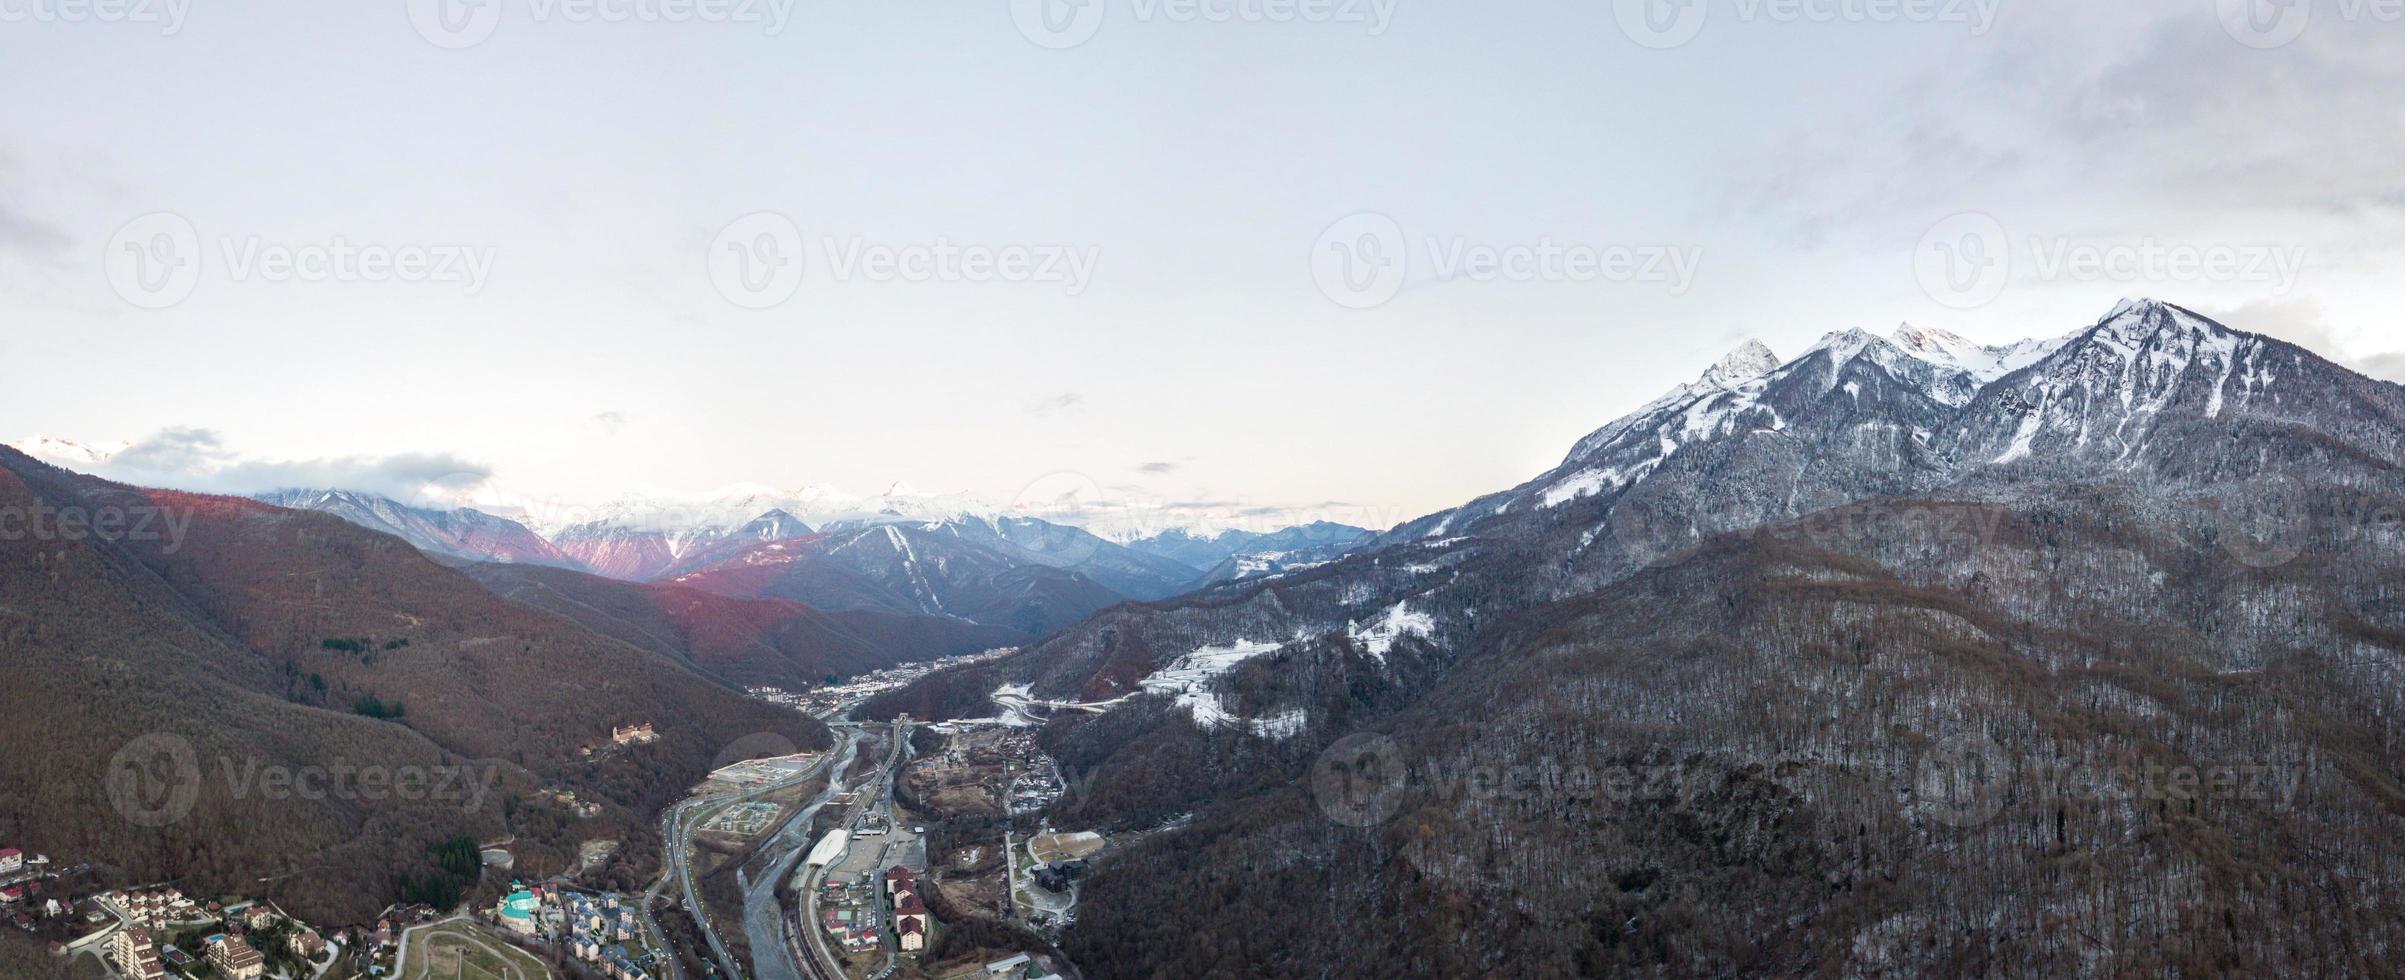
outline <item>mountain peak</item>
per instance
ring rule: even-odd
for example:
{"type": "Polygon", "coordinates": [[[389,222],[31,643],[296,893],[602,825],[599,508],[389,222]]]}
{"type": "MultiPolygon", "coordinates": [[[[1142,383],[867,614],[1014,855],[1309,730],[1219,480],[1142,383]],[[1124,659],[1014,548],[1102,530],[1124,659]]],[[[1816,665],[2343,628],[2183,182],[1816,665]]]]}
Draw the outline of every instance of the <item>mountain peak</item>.
{"type": "Polygon", "coordinates": [[[1775,370],[1782,362],[1772,349],[1757,339],[1749,339],[1722,357],[1701,379],[1704,384],[1719,388],[1731,388],[1775,370]]]}
{"type": "Polygon", "coordinates": [[[1923,327],[1904,321],[1889,335],[1889,340],[1910,353],[1944,353],[1977,346],[1966,338],[1941,328],[1923,327]]]}
{"type": "Polygon", "coordinates": [[[1808,357],[1811,352],[1827,351],[1835,363],[1842,364],[1867,350],[1882,346],[1889,346],[1887,341],[1858,327],[1828,333],[1806,353],[1808,357]]]}
{"type": "Polygon", "coordinates": [[[2145,297],[2126,297],[2121,300],[2099,322],[2110,322],[2127,318],[2148,319],[2176,308],[2157,299],[2145,297]]]}
{"type": "Polygon", "coordinates": [[[2176,305],[2152,299],[2123,299],[2098,323],[2090,335],[2118,345],[2134,348],[2153,346],[2188,347],[2203,341],[2235,337],[2238,332],[2176,305]]]}

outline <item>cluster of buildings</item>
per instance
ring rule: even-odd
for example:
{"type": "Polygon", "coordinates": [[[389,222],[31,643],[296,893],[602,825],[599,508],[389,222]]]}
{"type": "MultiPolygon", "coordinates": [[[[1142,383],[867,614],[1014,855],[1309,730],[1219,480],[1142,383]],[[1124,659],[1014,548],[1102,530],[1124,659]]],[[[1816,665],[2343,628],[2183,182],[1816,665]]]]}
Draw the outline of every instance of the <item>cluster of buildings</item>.
{"type": "Polygon", "coordinates": [[[978,663],[1000,658],[1014,652],[1014,647],[994,650],[931,661],[897,665],[854,678],[844,683],[795,692],[764,686],[750,688],[749,693],[755,698],[796,708],[810,714],[823,716],[838,715],[874,695],[903,687],[933,671],[950,666],[978,663]]]}
{"type": "MultiPolygon", "coordinates": [[[[258,980],[265,971],[265,958],[249,937],[269,928],[282,917],[264,902],[231,906],[222,910],[213,904],[203,907],[172,888],[112,892],[99,897],[117,909],[126,922],[110,940],[107,957],[128,980],[165,980],[170,965],[188,969],[195,961],[181,950],[161,946],[157,938],[168,925],[221,920],[227,930],[204,938],[202,959],[223,980],[258,980]]],[[[321,935],[297,923],[285,940],[292,952],[305,960],[314,960],[328,948],[321,935]]]]}
{"type": "Polygon", "coordinates": [[[634,725],[614,727],[612,737],[614,743],[620,745],[647,744],[659,740],[650,722],[644,722],[634,725]]]}
{"type": "Polygon", "coordinates": [[[1018,771],[1006,791],[1006,810],[1015,817],[1041,813],[1058,800],[1066,791],[1066,783],[1055,761],[1040,752],[1035,752],[1024,768],[1018,771]]]}
{"type": "Polygon", "coordinates": [[[641,954],[631,946],[642,934],[636,908],[615,894],[593,895],[568,891],[556,885],[546,884],[515,888],[493,909],[497,922],[509,933],[530,940],[545,940],[556,934],[545,920],[555,921],[557,939],[569,954],[613,980],[652,980],[651,974],[640,964],[641,954]]]}
{"type": "MultiPolygon", "coordinates": [[[[167,973],[161,950],[150,930],[137,926],[126,926],[112,938],[110,957],[122,975],[130,980],[165,980],[167,973]]],[[[218,976],[230,980],[258,980],[264,974],[264,957],[240,935],[216,934],[204,939],[205,960],[218,976]]]]}
{"type": "Polygon", "coordinates": [[[930,919],[925,905],[918,893],[918,882],[915,874],[902,865],[896,865],[885,872],[884,879],[893,910],[894,923],[899,949],[903,952],[915,952],[925,949],[930,919]]]}
{"type": "Polygon", "coordinates": [[[830,874],[821,886],[819,907],[821,911],[822,926],[831,939],[848,951],[859,952],[877,947],[879,940],[879,930],[873,898],[876,894],[875,874],[862,874],[858,879],[830,874]]]}
{"type": "Polygon", "coordinates": [[[175,888],[165,887],[160,889],[122,891],[100,896],[104,904],[112,906],[129,923],[156,932],[174,923],[194,921],[217,914],[217,909],[205,909],[175,888]]]}

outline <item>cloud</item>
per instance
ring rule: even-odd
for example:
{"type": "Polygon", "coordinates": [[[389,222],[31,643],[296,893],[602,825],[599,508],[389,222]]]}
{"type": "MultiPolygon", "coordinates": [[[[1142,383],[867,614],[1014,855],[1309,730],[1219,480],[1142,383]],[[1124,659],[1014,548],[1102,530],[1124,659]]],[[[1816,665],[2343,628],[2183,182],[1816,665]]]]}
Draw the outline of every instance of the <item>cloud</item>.
{"type": "Polygon", "coordinates": [[[1039,418],[1046,418],[1076,409],[1082,405],[1084,399],[1082,394],[1070,392],[1039,399],[1028,406],[1028,413],[1039,418]]]}
{"type": "Polygon", "coordinates": [[[1170,474],[1178,469],[1177,464],[1169,462],[1147,462],[1138,467],[1139,471],[1147,474],[1160,475],[1170,474]]]}
{"type": "Polygon", "coordinates": [[[590,421],[601,428],[609,435],[617,435],[628,423],[628,419],[621,413],[614,411],[604,411],[593,416],[590,421]]]}
{"type": "Polygon", "coordinates": [[[2001,20],[1992,34],[1938,50],[1914,73],[1865,97],[1854,119],[1822,120],[1772,135],[1755,148],[1728,198],[1734,211],[1768,223],[1776,236],[1801,247],[1918,231],[1946,213],[1990,211],[2012,228],[2088,235],[2216,233],[2210,227],[2176,225],[2225,216],[2277,234],[2288,221],[2308,227],[2401,213],[2393,162],[2405,153],[2405,131],[2395,125],[2395,93],[2405,82],[2405,32],[2361,30],[2324,16],[2298,41],[2271,52],[2251,50],[2225,33],[2210,3],[2163,8],[2040,2],[2044,8],[2001,20]]]}
{"type": "Polygon", "coordinates": [[[2211,318],[2235,328],[2274,337],[2305,348],[2325,358],[2368,376],[2405,384],[2405,352],[2377,352],[2366,355],[2348,356],[2346,347],[2330,324],[2323,303],[2310,297],[2289,297],[2252,301],[2224,309],[2199,310],[2211,318]]]}
{"type": "Polygon", "coordinates": [[[225,494],[251,494],[283,489],[344,489],[418,503],[451,499],[490,482],[492,468],[448,453],[407,453],[384,456],[352,456],[294,460],[267,460],[248,458],[228,447],[218,433],[206,428],[178,427],[164,430],[134,443],[99,466],[95,475],[126,483],[225,494]]]}
{"type": "Polygon", "coordinates": [[[2387,352],[2359,359],[2354,366],[2357,370],[2375,378],[2405,384],[2405,353],[2395,352],[2387,352]]]}

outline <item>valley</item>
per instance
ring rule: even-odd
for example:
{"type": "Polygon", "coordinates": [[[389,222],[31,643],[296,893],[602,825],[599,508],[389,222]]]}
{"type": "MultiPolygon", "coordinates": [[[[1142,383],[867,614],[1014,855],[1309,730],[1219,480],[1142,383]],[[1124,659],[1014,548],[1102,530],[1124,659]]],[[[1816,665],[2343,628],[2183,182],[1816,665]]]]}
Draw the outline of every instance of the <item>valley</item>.
{"type": "MultiPolygon", "coordinates": [[[[15,650],[109,643],[106,623],[137,623],[150,674],[246,713],[135,738],[122,722],[58,730],[133,750],[170,792],[157,835],[142,830],[153,799],[69,784],[55,806],[116,809],[55,849],[107,860],[94,880],[171,880],[240,895],[247,867],[299,921],[350,921],[418,895],[395,940],[345,926],[349,962],[505,972],[638,969],[647,979],[941,980],[1025,953],[1021,973],[1235,976],[1329,963],[1355,975],[1808,972],[1839,959],[1935,972],[1991,957],[2082,969],[2288,968],[2388,927],[2370,913],[2275,925],[2265,903],[2338,900],[2369,911],[2379,882],[2405,875],[2405,815],[2387,775],[2405,560],[2405,395],[2288,346],[2147,300],[2058,339],[1984,349],[1938,331],[1838,332],[1789,362],[1757,343],[1579,442],[1557,468],[1515,487],[1375,533],[1321,524],[1271,534],[1167,535],[1121,543],[960,505],[802,518],[786,505],[655,539],[652,577],[594,574],[595,549],[502,519],[321,492],[215,499],[106,484],[0,449],[9,493],[53,507],[175,507],[187,537],[14,550],[12,608],[53,603],[11,635],[15,650]],[[328,888],[374,865],[331,829],[355,819],[393,828],[398,841],[482,840],[505,864],[399,872],[397,890],[328,888]],[[390,806],[356,792],[265,796],[218,774],[220,757],[314,773],[402,766],[427,789],[390,806]],[[1392,929],[1344,944],[1302,931],[1311,907],[1357,921],[1542,939],[1429,948],[1392,929]],[[624,934],[587,948],[544,910],[582,893],[627,896],[624,934]],[[2040,869],[2070,860],[2088,868],[2076,890],[2040,869]],[[2214,920],[2224,924],[2204,946],[2161,945],[2214,920]],[[239,813],[266,814],[251,834],[209,831],[239,813]],[[2176,901],[2149,889],[2163,876],[2198,884],[2176,901]],[[521,883],[537,927],[510,932],[521,883]],[[127,610],[115,621],[74,609],[99,600],[127,610]],[[2356,871],[2339,877],[2312,862],[2336,852],[2356,871]]],[[[84,683],[114,690],[114,659],[87,657],[84,683]]],[[[617,531],[590,520],[572,526],[587,546],[617,531]]],[[[18,700],[43,711],[73,687],[18,700]]]]}

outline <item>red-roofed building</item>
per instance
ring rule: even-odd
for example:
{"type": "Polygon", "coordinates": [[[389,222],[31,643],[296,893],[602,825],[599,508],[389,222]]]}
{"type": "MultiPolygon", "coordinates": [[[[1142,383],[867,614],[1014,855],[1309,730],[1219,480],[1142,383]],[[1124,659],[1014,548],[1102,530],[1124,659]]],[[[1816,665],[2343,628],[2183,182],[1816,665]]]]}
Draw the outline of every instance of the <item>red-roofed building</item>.
{"type": "Polygon", "coordinates": [[[7,874],[21,871],[24,865],[24,855],[20,850],[13,848],[0,848],[0,874],[7,874]]]}
{"type": "Polygon", "coordinates": [[[916,951],[924,946],[927,932],[930,924],[927,909],[923,901],[915,892],[906,887],[912,883],[911,879],[906,878],[901,880],[905,888],[898,892],[894,900],[894,917],[895,927],[900,937],[900,948],[905,951],[916,951]]]}

